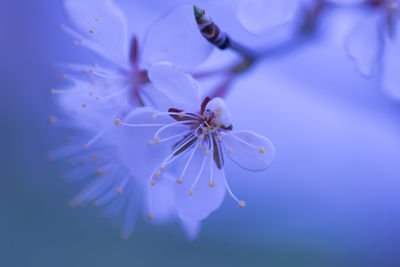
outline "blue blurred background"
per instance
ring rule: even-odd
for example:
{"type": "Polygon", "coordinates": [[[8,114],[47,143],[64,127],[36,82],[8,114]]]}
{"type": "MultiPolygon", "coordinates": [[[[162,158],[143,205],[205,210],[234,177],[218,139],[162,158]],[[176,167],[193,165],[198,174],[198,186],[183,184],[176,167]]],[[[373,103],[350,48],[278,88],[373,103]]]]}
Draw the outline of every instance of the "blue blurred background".
{"type": "MultiPolygon", "coordinates": [[[[248,173],[231,163],[227,164],[227,174],[233,191],[248,203],[245,209],[239,208],[228,196],[220,209],[205,220],[199,238],[193,242],[187,241],[179,226],[175,224],[157,227],[140,220],[131,239],[119,239],[118,230],[109,220],[102,219],[97,211],[90,207],[74,209],[67,206],[68,201],[78,190],[77,186],[60,183],[61,164],[44,160],[46,153],[60,146],[62,131],[48,125],[47,118],[57,110],[49,91],[60,84],[54,63],[92,60],[93,55],[73,46],[70,38],[57,29],[57,25],[66,21],[59,0],[1,0],[0,5],[0,96],[1,102],[0,159],[0,266],[360,266],[400,266],[400,176],[400,105],[386,96],[381,90],[379,76],[364,78],[357,71],[343,49],[343,40],[358,18],[355,14],[347,12],[327,14],[321,26],[319,38],[293,53],[283,57],[268,59],[240,78],[227,99],[235,120],[235,129],[250,129],[268,136],[276,146],[277,156],[271,168],[263,173],[248,173]]],[[[165,11],[183,1],[139,1],[117,0],[129,18],[131,31],[143,36],[149,26],[165,11]]],[[[256,37],[246,33],[233,16],[234,6],[231,1],[196,1],[210,12],[215,20],[236,38],[250,45],[267,42],[269,37],[256,37]]],[[[213,61],[218,61],[226,56],[216,52],[213,61]]]]}

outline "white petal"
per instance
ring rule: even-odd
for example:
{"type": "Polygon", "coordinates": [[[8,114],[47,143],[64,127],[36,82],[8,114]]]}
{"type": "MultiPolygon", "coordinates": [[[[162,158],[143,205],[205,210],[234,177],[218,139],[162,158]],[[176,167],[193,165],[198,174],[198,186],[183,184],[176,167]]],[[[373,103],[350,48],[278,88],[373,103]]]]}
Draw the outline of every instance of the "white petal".
{"type": "Polygon", "coordinates": [[[213,175],[212,179],[214,182],[214,187],[210,187],[209,185],[211,173],[211,166],[212,154],[208,156],[206,164],[196,185],[193,189],[194,194],[190,196],[189,192],[200,170],[204,156],[204,151],[199,150],[193,158],[183,178],[183,183],[179,184],[177,182],[175,193],[178,216],[184,221],[199,221],[204,219],[221,205],[226,191],[224,180],[225,175],[223,169],[218,169],[213,161],[213,175]]]}
{"type": "Polygon", "coordinates": [[[365,2],[365,0],[329,0],[327,1],[334,4],[343,5],[354,5],[359,4],[365,2]]]}
{"type": "Polygon", "coordinates": [[[356,62],[358,68],[362,74],[366,75],[370,75],[379,62],[382,52],[382,36],[383,32],[382,21],[382,16],[374,15],[367,18],[361,21],[361,23],[357,24],[353,31],[351,31],[349,36],[346,42],[346,47],[349,54],[356,62]]]}
{"type": "Polygon", "coordinates": [[[175,204],[174,200],[174,188],[175,182],[171,175],[167,173],[162,173],[162,177],[158,178],[155,186],[151,186],[149,183],[145,183],[147,195],[146,217],[148,213],[152,213],[153,217],[153,221],[157,223],[164,223],[168,221],[173,218],[176,214],[175,204]]]}
{"type": "MultiPolygon", "coordinates": [[[[118,140],[118,148],[125,166],[129,169],[131,175],[137,179],[145,179],[149,184],[153,172],[162,162],[170,152],[170,147],[171,143],[165,142],[154,144],[154,134],[160,127],[131,127],[120,125],[119,126],[115,125],[119,133],[118,140]],[[149,145],[146,143],[151,140],[153,144],[149,145]]],[[[137,108],[129,114],[122,120],[124,123],[135,124],[153,124],[168,123],[173,121],[173,119],[166,116],[159,116],[154,120],[152,120],[152,116],[159,112],[155,110],[147,107],[145,108],[137,108]]],[[[175,132],[169,132],[172,135],[177,133],[175,132]]]]}
{"type": "Polygon", "coordinates": [[[224,134],[222,137],[222,142],[225,147],[227,154],[239,165],[245,169],[255,171],[260,171],[265,169],[269,167],[275,155],[275,149],[270,140],[263,136],[253,132],[249,131],[240,131],[230,134],[224,134]]]}
{"type": "Polygon", "coordinates": [[[195,240],[197,237],[200,231],[201,227],[201,222],[199,221],[182,221],[182,226],[188,239],[191,240],[195,240]]]}
{"type": "Polygon", "coordinates": [[[383,60],[383,87],[389,94],[397,99],[400,99],[400,63],[400,27],[394,27],[398,30],[393,34],[393,39],[387,38],[386,43],[385,52],[383,60]]]}
{"type": "Polygon", "coordinates": [[[255,34],[260,34],[272,29],[280,25],[290,22],[294,17],[298,8],[299,0],[241,0],[239,4],[237,12],[237,16],[239,20],[247,30],[255,34]]]}
{"type": "Polygon", "coordinates": [[[156,88],[158,90],[165,95],[171,99],[176,105],[172,107],[191,111],[198,111],[200,108],[199,83],[190,75],[186,73],[174,66],[168,63],[163,62],[152,66],[149,71],[149,78],[156,88]]]}
{"type": "Polygon", "coordinates": [[[208,109],[214,112],[214,113],[218,113],[220,114],[219,119],[221,124],[227,127],[228,127],[233,124],[232,123],[231,113],[230,112],[226,105],[225,101],[221,98],[218,97],[213,99],[207,104],[205,109],[207,110],[208,109]]]}
{"type": "Polygon", "coordinates": [[[64,0],[64,7],[68,17],[74,26],[76,31],[80,33],[85,38],[93,42],[98,46],[102,48],[102,57],[103,56],[112,61],[124,66],[128,63],[129,57],[129,50],[130,42],[126,20],[120,9],[116,6],[112,0],[64,0]]]}
{"type": "Polygon", "coordinates": [[[160,61],[168,61],[184,69],[188,69],[198,65],[208,58],[214,47],[202,37],[195,21],[193,11],[193,7],[188,4],[170,12],[153,26],[149,32],[145,40],[142,57],[146,68],[160,61]]]}

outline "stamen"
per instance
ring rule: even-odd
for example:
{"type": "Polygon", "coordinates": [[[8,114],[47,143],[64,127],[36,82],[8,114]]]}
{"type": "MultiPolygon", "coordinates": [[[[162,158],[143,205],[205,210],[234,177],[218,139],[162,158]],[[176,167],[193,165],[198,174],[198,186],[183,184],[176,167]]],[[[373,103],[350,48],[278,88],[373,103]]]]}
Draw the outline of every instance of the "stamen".
{"type": "Polygon", "coordinates": [[[264,147],[260,147],[259,150],[260,153],[264,153],[265,152],[264,147]]]}
{"type": "Polygon", "coordinates": [[[196,147],[198,146],[199,141],[197,141],[197,143],[192,150],[192,151],[189,157],[187,162],[186,163],[182,172],[180,176],[180,180],[182,180],[183,177],[193,157],[196,151],[196,147]]]}
{"type": "Polygon", "coordinates": [[[105,128],[102,130],[93,137],[89,142],[84,145],[85,149],[86,148],[94,143],[101,138],[106,130],[106,128],[105,128]]]}
{"type": "Polygon", "coordinates": [[[160,172],[159,171],[155,173],[154,177],[156,178],[160,178],[160,172]]]}
{"type": "MultiPolygon", "coordinates": [[[[214,161],[212,157],[210,159],[210,177],[209,186],[210,188],[214,187],[215,184],[213,180],[213,174],[214,164],[213,166],[214,161]]],[[[214,149],[212,145],[211,150],[213,153],[213,149],[214,149]]]]}
{"type": "Polygon", "coordinates": [[[156,118],[157,116],[166,115],[170,116],[173,115],[177,115],[182,118],[182,117],[190,117],[194,119],[201,119],[203,118],[199,115],[194,113],[176,112],[160,112],[155,114],[152,116],[156,118]],[[183,113],[183,116],[182,115],[183,113]]]}
{"type": "Polygon", "coordinates": [[[119,119],[118,118],[115,122],[116,125],[120,125],[128,127],[154,127],[165,126],[165,124],[135,124],[125,123],[123,122],[119,119]]]}
{"type": "Polygon", "coordinates": [[[150,219],[150,220],[154,218],[154,217],[153,213],[149,212],[147,215],[148,219],[150,219]]]}
{"type": "Polygon", "coordinates": [[[180,137],[192,132],[192,130],[182,133],[177,134],[172,136],[161,139],[157,142],[155,143],[168,141],[175,138],[180,137]]]}
{"type": "Polygon", "coordinates": [[[164,124],[164,126],[158,129],[154,135],[154,139],[156,139],[157,136],[159,136],[161,132],[170,127],[178,125],[183,125],[189,121],[176,121],[178,122],[173,122],[168,124],[164,124]]]}
{"type": "Polygon", "coordinates": [[[154,186],[155,185],[155,181],[153,180],[151,180],[151,185],[154,186]]]}
{"type": "Polygon", "coordinates": [[[204,169],[206,161],[208,158],[209,157],[204,157],[198,174],[190,189],[189,193],[191,194],[189,195],[193,195],[193,190],[194,188],[198,182],[204,169]]]}
{"type": "Polygon", "coordinates": [[[116,92],[116,93],[106,96],[101,97],[97,97],[96,101],[97,100],[100,100],[101,98],[101,100],[117,97],[122,95],[128,91],[130,87],[127,87],[121,90],[116,92]]]}
{"type": "Polygon", "coordinates": [[[230,188],[228,183],[226,179],[226,177],[224,177],[224,182],[227,190],[230,195],[239,205],[239,206],[243,207],[245,206],[245,202],[244,201],[240,201],[233,193],[230,188]]]}
{"type": "Polygon", "coordinates": [[[232,154],[233,150],[232,148],[228,148],[228,153],[231,154],[232,154]]]}

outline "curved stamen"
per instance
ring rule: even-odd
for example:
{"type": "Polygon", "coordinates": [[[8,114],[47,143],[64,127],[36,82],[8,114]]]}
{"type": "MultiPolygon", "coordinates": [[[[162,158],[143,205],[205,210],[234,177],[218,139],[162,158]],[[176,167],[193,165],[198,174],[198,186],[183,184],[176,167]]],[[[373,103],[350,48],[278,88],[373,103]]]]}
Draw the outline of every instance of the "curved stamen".
{"type": "Polygon", "coordinates": [[[192,149],[192,151],[186,163],[178,181],[180,184],[182,181],[182,179],[184,175],[185,174],[188,167],[197,149],[200,142],[200,140],[198,140],[195,145],[192,149]]]}
{"type": "Polygon", "coordinates": [[[240,201],[233,193],[230,188],[225,176],[224,177],[224,182],[227,190],[230,196],[242,207],[246,206],[245,205],[245,202],[244,201],[240,201]]]}
{"type": "Polygon", "coordinates": [[[107,95],[108,96],[99,97],[99,100],[101,100],[117,97],[122,95],[127,92],[130,88],[132,86],[127,86],[127,87],[113,94],[107,95]]]}
{"type": "Polygon", "coordinates": [[[120,125],[128,127],[157,127],[164,126],[167,124],[160,124],[162,123],[154,124],[133,124],[121,122],[120,118],[119,120],[118,118],[116,121],[115,119],[115,124],[118,125],[120,125]]]}
{"type": "Polygon", "coordinates": [[[188,131],[181,133],[171,136],[167,137],[162,139],[156,140],[156,144],[157,143],[168,141],[175,138],[180,137],[183,135],[185,135],[192,132],[192,130],[188,131]]]}
{"type": "Polygon", "coordinates": [[[106,130],[108,129],[106,128],[104,128],[104,129],[97,133],[90,141],[85,144],[84,145],[85,148],[89,147],[91,145],[101,138],[106,130]]]}
{"type": "MultiPolygon", "coordinates": [[[[213,174],[214,165],[213,164],[214,162],[212,158],[210,156],[210,178],[209,185],[210,187],[214,187],[213,174]]],[[[214,148],[215,147],[211,146],[211,153],[213,156],[214,151],[213,153],[214,148]]]]}
{"type": "Polygon", "coordinates": [[[204,158],[203,156],[203,160],[198,174],[190,189],[190,191],[189,191],[192,196],[193,194],[193,190],[196,185],[198,182],[204,169],[206,162],[208,158],[208,154],[205,154],[204,158]]]}
{"type": "Polygon", "coordinates": [[[162,131],[166,130],[168,128],[173,126],[184,125],[189,122],[193,122],[190,120],[186,121],[178,121],[167,124],[158,129],[154,135],[154,139],[156,139],[162,131]]]}
{"type": "Polygon", "coordinates": [[[224,132],[221,132],[222,135],[224,135],[224,134],[234,138],[235,139],[240,142],[246,145],[256,149],[257,149],[261,148],[257,146],[247,142],[244,140],[238,137],[233,134],[228,133],[224,132]]]}
{"type": "Polygon", "coordinates": [[[157,116],[170,115],[168,116],[172,115],[176,115],[186,117],[190,117],[198,119],[202,119],[203,118],[199,115],[194,113],[186,113],[182,111],[183,112],[164,112],[156,113],[152,116],[156,116],[154,118],[157,116]]]}
{"type": "MultiPolygon", "coordinates": [[[[168,162],[170,158],[174,156],[179,150],[192,141],[192,138],[188,138],[186,142],[185,142],[175,150],[168,156],[167,157],[163,162],[161,165],[161,167],[165,167],[167,162],[168,162]]],[[[171,160],[170,162],[172,162],[171,160]]]]}

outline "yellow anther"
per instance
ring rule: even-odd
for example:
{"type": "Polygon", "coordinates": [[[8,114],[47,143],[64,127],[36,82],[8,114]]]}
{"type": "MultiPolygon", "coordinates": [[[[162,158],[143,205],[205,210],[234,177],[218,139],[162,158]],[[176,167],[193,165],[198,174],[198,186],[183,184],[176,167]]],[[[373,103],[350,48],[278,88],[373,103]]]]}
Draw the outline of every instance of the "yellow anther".
{"type": "Polygon", "coordinates": [[[160,137],[157,136],[155,139],[155,143],[159,143],[160,141],[160,137]]]}
{"type": "Polygon", "coordinates": [[[221,136],[217,136],[217,139],[220,141],[222,141],[222,137],[221,136]]]}
{"type": "Polygon", "coordinates": [[[97,154],[95,152],[93,155],[92,153],[92,158],[95,159],[97,158],[97,154]]]}
{"type": "Polygon", "coordinates": [[[93,30],[89,30],[89,33],[93,34],[93,30]]]}
{"type": "Polygon", "coordinates": [[[160,172],[156,172],[154,176],[156,178],[160,178],[160,172]]]}
{"type": "Polygon", "coordinates": [[[84,104],[81,106],[85,108],[86,106],[86,104],[84,104]]]}
{"type": "Polygon", "coordinates": [[[122,189],[121,188],[117,188],[116,191],[117,194],[121,195],[122,193],[122,189]]]}
{"type": "Polygon", "coordinates": [[[199,150],[206,148],[205,147],[200,145],[199,148],[199,150]]]}
{"type": "Polygon", "coordinates": [[[147,216],[149,220],[150,218],[150,220],[154,218],[154,215],[152,213],[148,213],[147,216]]]}
{"type": "Polygon", "coordinates": [[[97,168],[96,173],[97,175],[101,175],[103,173],[102,170],[98,169],[97,168]]]}
{"type": "Polygon", "coordinates": [[[91,67],[89,70],[90,73],[93,73],[93,69],[91,67]]]}
{"type": "Polygon", "coordinates": [[[264,147],[260,147],[259,150],[260,153],[264,153],[265,152],[264,147]]]}
{"type": "Polygon", "coordinates": [[[396,10],[398,8],[398,4],[396,2],[392,2],[390,6],[391,11],[392,10],[396,10]]]}
{"type": "Polygon", "coordinates": [[[51,94],[55,94],[56,90],[54,89],[52,89],[50,90],[51,94]]]}
{"type": "Polygon", "coordinates": [[[161,167],[160,169],[161,171],[165,171],[165,167],[161,167]]]}
{"type": "Polygon", "coordinates": [[[95,22],[98,22],[98,18],[95,18],[95,22]]]}
{"type": "Polygon", "coordinates": [[[240,201],[239,204],[240,207],[245,207],[246,205],[247,204],[243,201],[240,201]]]}
{"type": "Polygon", "coordinates": [[[116,124],[114,125],[120,125],[121,121],[120,119],[116,119],[114,123],[116,124]]]}
{"type": "Polygon", "coordinates": [[[208,132],[208,128],[206,127],[204,127],[203,130],[206,134],[208,132]]]}
{"type": "Polygon", "coordinates": [[[233,150],[232,148],[228,148],[228,153],[231,154],[232,154],[233,150]]]}
{"type": "Polygon", "coordinates": [[[214,187],[215,183],[212,181],[211,181],[208,183],[210,188],[214,187]]]}
{"type": "Polygon", "coordinates": [[[180,118],[182,118],[186,115],[182,112],[180,112],[179,115],[180,118]]]}
{"type": "Polygon", "coordinates": [[[177,179],[177,183],[181,184],[183,181],[182,179],[177,179]]]}
{"type": "Polygon", "coordinates": [[[152,187],[153,186],[155,185],[155,181],[153,179],[151,182],[152,187]]]}
{"type": "Polygon", "coordinates": [[[78,42],[74,40],[75,41],[72,41],[73,46],[74,45],[77,45],[78,43],[78,42]]]}
{"type": "Polygon", "coordinates": [[[189,191],[189,195],[192,196],[194,195],[194,192],[191,188],[189,191]]]}
{"type": "Polygon", "coordinates": [[[156,120],[157,116],[155,115],[154,114],[151,118],[153,121],[156,120]]]}
{"type": "Polygon", "coordinates": [[[204,113],[203,116],[204,120],[205,119],[207,118],[207,114],[204,113]]]}
{"type": "Polygon", "coordinates": [[[150,140],[145,144],[148,146],[149,146],[154,142],[150,140]]]}
{"type": "Polygon", "coordinates": [[[210,152],[211,151],[205,151],[204,154],[206,156],[208,156],[210,152]]]}
{"type": "Polygon", "coordinates": [[[212,126],[210,124],[208,127],[209,130],[212,130],[212,126]]]}
{"type": "Polygon", "coordinates": [[[86,148],[89,146],[86,144],[84,144],[83,147],[86,148]]]}

